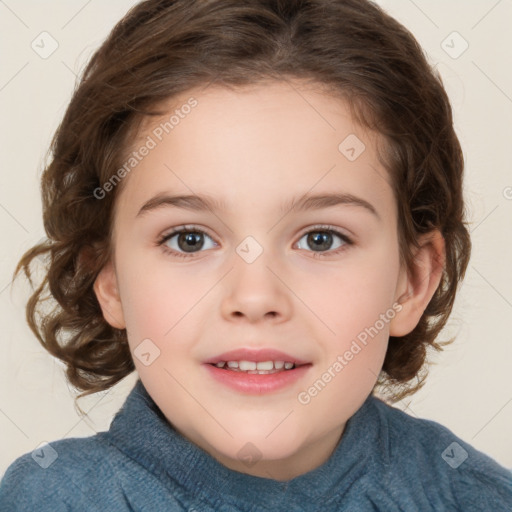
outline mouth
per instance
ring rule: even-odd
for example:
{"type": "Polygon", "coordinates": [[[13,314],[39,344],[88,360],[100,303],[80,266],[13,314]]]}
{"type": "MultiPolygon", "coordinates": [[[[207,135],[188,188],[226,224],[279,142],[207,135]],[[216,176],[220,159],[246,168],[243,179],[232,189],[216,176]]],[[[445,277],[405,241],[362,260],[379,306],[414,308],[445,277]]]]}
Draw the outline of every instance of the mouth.
{"type": "Polygon", "coordinates": [[[273,349],[262,349],[258,350],[240,349],[234,351],[223,353],[204,362],[211,376],[220,383],[240,392],[258,395],[278,390],[291,385],[306,374],[312,363],[273,349]]]}
{"type": "Polygon", "coordinates": [[[231,351],[222,353],[205,361],[206,364],[210,364],[222,369],[229,371],[247,372],[252,374],[264,372],[260,374],[273,373],[291,370],[300,366],[312,363],[275,349],[257,349],[241,348],[231,351]]]}
{"type": "Polygon", "coordinates": [[[236,361],[230,360],[232,361],[220,361],[216,363],[209,363],[213,366],[228,371],[251,374],[267,375],[292,370],[300,366],[306,366],[302,364],[297,365],[293,362],[280,360],[272,360],[257,362],[244,360],[236,361]]]}

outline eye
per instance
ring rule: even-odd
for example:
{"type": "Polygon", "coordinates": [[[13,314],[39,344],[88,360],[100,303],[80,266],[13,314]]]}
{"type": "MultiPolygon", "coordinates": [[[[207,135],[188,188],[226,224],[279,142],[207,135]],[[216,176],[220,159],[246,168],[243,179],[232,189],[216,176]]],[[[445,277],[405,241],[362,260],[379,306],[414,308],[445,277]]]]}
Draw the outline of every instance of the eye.
{"type": "Polygon", "coordinates": [[[308,246],[313,248],[313,257],[325,257],[329,255],[335,255],[347,249],[347,246],[353,245],[353,241],[347,236],[328,226],[321,226],[313,229],[304,234],[298,242],[299,246],[298,249],[304,249],[304,247],[300,247],[300,244],[303,238],[308,246]],[[333,247],[333,241],[337,238],[343,243],[339,243],[333,247]]]}
{"type": "MultiPolygon", "coordinates": [[[[184,226],[174,230],[160,238],[157,243],[165,253],[175,257],[188,258],[192,257],[203,249],[209,249],[219,245],[203,230],[194,226],[184,226]],[[210,240],[210,246],[205,242],[205,238],[210,240]]],[[[298,242],[298,249],[305,249],[299,245],[304,238],[307,245],[314,250],[312,252],[314,257],[321,258],[338,254],[354,243],[349,237],[341,233],[329,226],[318,226],[305,233],[298,242]],[[341,241],[333,248],[333,244],[336,238],[341,241]]]]}
{"type": "Polygon", "coordinates": [[[163,251],[173,256],[182,257],[193,257],[195,253],[200,251],[205,248],[205,236],[214,243],[208,248],[208,243],[206,249],[207,249],[217,246],[216,242],[205,232],[199,228],[183,226],[185,227],[176,229],[162,237],[157,244],[162,247],[163,251]]]}

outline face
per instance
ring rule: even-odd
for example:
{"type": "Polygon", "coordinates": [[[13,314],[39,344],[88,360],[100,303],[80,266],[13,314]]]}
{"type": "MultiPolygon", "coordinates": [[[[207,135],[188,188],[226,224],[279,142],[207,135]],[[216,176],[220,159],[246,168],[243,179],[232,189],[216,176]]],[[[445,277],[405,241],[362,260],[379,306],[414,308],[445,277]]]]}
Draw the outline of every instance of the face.
{"type": "Polygon", "coordinates": [[[116,204],[113,265],[105,268],[94,287],[109,323],[126,329],[136,368],[147,390],[173,427],[224,464],[238,471],[283,481],[316,468],[331,455],[348,421],[371,393],[384,360],[389,336],[402,314],[398,301],[407,288],[399,262],[396,206],[388,176],[377,155],[377,137],[354,123],[344,102],[310,88],[275,83],[234,90],[219,88],[196,89],[166,104],[168,115],[144,123],[131,150],[139,152],[140,160],[125,178],[116,204]],[[225,359],[239,362],[238,370],[219,367],[225,359]],[[256,371],[272,368],[272,373],[253,374],[245,371],[259,361],[256,371]],[[277,360],[296,364],[292,369],[279,368],[277,360]],[[172,128],[162,126],[178,108],[172,128]],[[195,196],[190,200],[168,198],[172,196],[195,196]],[[208,200],[208,208],[196,198],[208,200]]]}

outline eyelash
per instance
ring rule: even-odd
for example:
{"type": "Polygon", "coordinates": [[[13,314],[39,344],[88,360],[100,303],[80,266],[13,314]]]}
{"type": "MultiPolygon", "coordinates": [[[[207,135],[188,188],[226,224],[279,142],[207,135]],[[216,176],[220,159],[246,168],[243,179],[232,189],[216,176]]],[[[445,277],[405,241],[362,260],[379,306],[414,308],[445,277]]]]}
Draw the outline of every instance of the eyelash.
{"type": "MultiPolygon", "coordinates": [[[[346,235],[339,232],[331,226],[325,225],[319,225],[301,234],[299,240],[308,234],[317,232],[324,233],[330,233],[337,236],[346,243],[339,248],[334,250],[317,252],[315,251],[307,251],[312,253],[314,258],[325,258],[329,256],[337,255],[345,250],[350,246],[354,244],[353,240],[346,235]]],[[[174,236],[181,233],[196,233],[203,234],[213,239],[207,232],[195,226],[184,226],[174,230],[168,234],[164,235],[157,241],[157,245],[161,247],[164,253],[173,257],[184,258],[192,258],[198,253],[184,253],[178,252],[167,247],[164,244],[174,236]]]]}

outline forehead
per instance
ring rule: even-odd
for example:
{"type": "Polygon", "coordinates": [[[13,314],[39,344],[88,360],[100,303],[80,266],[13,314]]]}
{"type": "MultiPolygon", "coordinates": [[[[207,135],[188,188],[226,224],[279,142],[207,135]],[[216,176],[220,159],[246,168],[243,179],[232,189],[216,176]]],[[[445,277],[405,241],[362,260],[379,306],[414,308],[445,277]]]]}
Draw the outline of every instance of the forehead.
{"type": "Polygon", "coordinates": [[[378,135],[358,125],[352,118],[345,100],[328,94],[319,87],[293,82],[280,82],[233,89],[218,87],[196,88],[160,104],[158,109],[166,114],[156,118],[146,118],[140,126],[137,138],[131,146],[132,152],[150,139],[153,147],[130,174],[126,184],[125,201],[132,211],[150,196],[165,191],[184,194],[205,193],[219,199],[229,210],[260,203],[261,207],[275,202],[278,210],[290,198],[310,192],[314,193],[340,191],[365,197],[371,203],[385,203],[385,209],[392,208],[389,178],[379,159],[377,144],[381,142],[378,135]]]}

